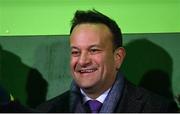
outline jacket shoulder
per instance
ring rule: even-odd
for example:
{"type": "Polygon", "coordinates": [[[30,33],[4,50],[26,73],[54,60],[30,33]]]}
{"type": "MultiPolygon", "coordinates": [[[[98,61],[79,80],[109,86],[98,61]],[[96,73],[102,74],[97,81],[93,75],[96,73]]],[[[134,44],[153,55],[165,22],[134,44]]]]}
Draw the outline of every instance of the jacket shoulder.
{"type": "Polygon", "coordinates": [[[68,111],[69,105],[69,99],[70,91],[67,91],[62,94],[43,103],[41,104],[36,108],[38,112],[58,112],[56,111],[64,112],[68,111]]]}
{"type": "Polygon", "coordinates": [[[120,111],[127,112],[175,112],[177,109],[177,104],[172,100],[167,99],[164,97],[158,95],[141,87],[138,87],[134,85],[126,80],[125,82],[125,86],[123,91],[121,100],[119,106],[118,106],[120,111]]]}

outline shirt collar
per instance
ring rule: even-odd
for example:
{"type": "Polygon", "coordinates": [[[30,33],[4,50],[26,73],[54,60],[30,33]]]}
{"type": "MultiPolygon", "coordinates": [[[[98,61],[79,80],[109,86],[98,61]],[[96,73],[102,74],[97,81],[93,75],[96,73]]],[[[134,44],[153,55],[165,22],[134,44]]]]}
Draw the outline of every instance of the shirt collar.
{"type": "Polygon", "coordinates": [[[83,96],[83,103],[85,103],[90,100],[96,100],[102,103],[103,103],[109,92],[111,88],[109,88],[109,89],[105,91],[105,92],[95,99],[93,99],[87,96],[87,95],[81,88],[80,90],[83,96]]]}

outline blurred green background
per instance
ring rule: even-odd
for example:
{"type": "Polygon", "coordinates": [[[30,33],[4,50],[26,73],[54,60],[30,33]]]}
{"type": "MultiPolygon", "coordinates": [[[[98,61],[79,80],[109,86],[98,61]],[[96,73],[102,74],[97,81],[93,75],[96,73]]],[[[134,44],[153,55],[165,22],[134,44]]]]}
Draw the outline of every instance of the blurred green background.
{"type": "Polygon", "coordinates": [[[121,70],[126,76],[126,78],[135,84],[143,86],[150,90],[167,97],[172,98],[180,94],[180,75],[180,50],[179,46],[180,38],[180,17],[179,13],[180,9],[180,0],[106,0],[102,1],[92,0],[0,0],[0,82],[7,90],[24,104],[33,107],[37,106],[38,104],[59,94],[68,89],[71,81],[71,78],[69,70],[69,56],[68,37],[70,26],[70,22],[73,16],[74,12],[78,9],[82,10],[87,9],[95,9],[107,15],[115,20],[121,28],[124,36],[124,43],[127,53],[126,58],[121,70]]]}
{"type": "Polygon", "coordinates": [[[180,0],[0,0],[0,35],[26,35],[59,34],[63,35],[69,33],[70,21],[74,13],[78,9],[91,9],[95,8],[95,9],[104,13],[114,19],[121,27],[123,33],[144,33],[175,32],[179,32],[180,28],[180,17],[179,13],[180,9],[180,0]]]}

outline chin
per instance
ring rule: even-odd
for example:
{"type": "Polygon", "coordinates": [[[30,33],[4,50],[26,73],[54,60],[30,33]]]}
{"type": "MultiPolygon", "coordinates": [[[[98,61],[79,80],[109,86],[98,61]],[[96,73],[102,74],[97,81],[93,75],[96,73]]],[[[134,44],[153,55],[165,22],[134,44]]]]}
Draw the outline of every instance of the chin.
{"type": "Polygon", "coordinates": [[[81,84],[80,87],[84,89],[87,89],[93,87],[90,85],[84,84],[86,85],[81,84]]]}
{"type": "Polygon", "coordinates": [[[83,89],[88,89],[93,87],[93,84],[81,83],[77,85],[81,86],[79,87],[83,89]]]}
{"type": "Polygon", "coordinates": [[[89,91],[93,90],[97,88],[97,84],[93,83],[91,83],[87,84],[89,83],[83,83],[82,85],[82,82],[80,86],[79,84],[80,88],[82,88],[84,90],[89,91]]]}

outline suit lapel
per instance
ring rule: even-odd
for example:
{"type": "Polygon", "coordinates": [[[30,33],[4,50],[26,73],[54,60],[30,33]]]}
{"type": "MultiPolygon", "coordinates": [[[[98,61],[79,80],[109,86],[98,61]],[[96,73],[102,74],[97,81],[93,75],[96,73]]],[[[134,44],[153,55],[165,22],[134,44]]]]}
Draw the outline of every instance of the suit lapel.
{"type": "Polygon", "coordinates": [[[115,112],[141,112],[143,108],[145,99],[143,99],[143,96],[141,92],[140,92],[128,82],[126,80],[125,82],[125,87],[123,91],[123,94],[118,106],[117,107],[115,112]]]}
{"type": "Polygon", "coordinates": [[[78,86],[73,82],[71,87],[70,102],[70,112],[81,113],[83,113],[90,112],[88,108],[84,105],[82,99],[83,97],[80,91],[78,86]]]}

